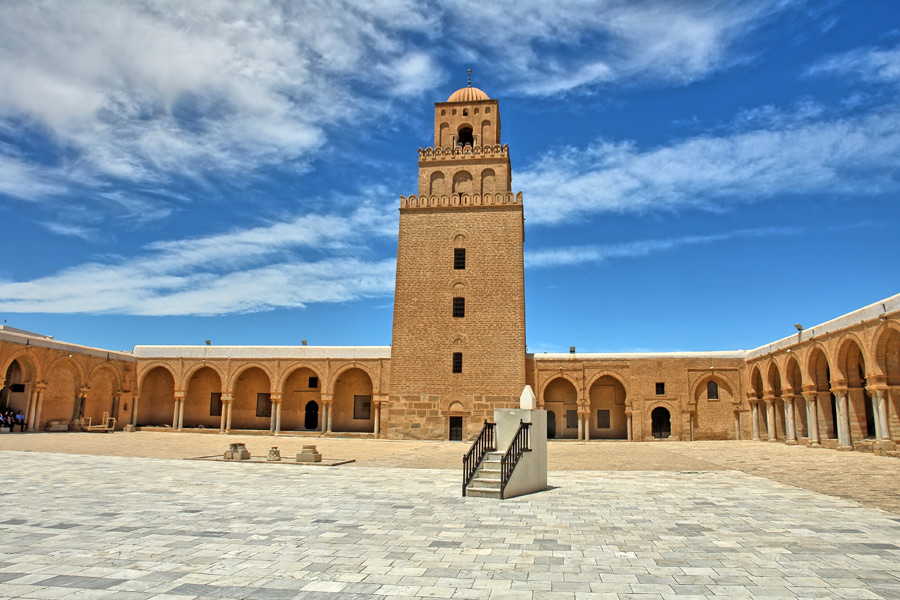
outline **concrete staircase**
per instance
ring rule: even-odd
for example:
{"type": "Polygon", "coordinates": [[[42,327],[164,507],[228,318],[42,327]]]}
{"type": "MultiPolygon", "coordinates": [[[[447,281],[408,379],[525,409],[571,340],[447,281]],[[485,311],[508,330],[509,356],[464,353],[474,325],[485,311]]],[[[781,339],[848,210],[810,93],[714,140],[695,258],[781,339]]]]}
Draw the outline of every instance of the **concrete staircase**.
{"type": "Polygon", "coordinates": [[[485,454],[473,478],[465,490],[468,497],[480,497],[501,499],[500,489],[501,483],[501,462],[504,452],[490,451],[485,454]]]}

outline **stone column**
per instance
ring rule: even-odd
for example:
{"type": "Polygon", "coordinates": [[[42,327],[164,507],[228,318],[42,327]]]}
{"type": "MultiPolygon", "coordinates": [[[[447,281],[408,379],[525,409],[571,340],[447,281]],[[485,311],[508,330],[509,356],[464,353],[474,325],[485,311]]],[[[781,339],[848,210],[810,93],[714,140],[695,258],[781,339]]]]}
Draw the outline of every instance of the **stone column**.
{"type": "Polygon", "coordinates": [[[772,396],[764,399],[766,404],[767,416],[767,434],[769,442],[777,442],[777,435],[775,423],[775,400],[772,396]]]}
{"type": "Polygon", "coordinates": [[[877,439],[891,440],[887,410],[886,391],[883,389],[876,389],[871,392],[873,399],[873,407],[875,408],[876,434],[877,439]]]}
{"type": "Polygon", "coordinates": [[[39,389],[36,385],[31,391],[28,407],[28,411],[26,415],[27,424],[27,428],[29,431],[34,430],[35,422],[35,418],[39,395],[40,393],[39,389]]]}
{"type": "Polygon", "coordinates": [[[227,395],[223,393],[222,397],[224,421],[225,425],[224,432],[226,433],[230,432],[232,423],[232,412],[233,396],[230,394],[227,395]]]}
{"type": "Polygon", "coordinates": [[[750,402],[751,409],[752,431],[752,437],[754,441],[760,441],[759,422],[759,413],[758,400],[754,400],[750,402]]]}
{"type": "Polygon", "coordinates": [[[585,416],[584,429],[584,437],[585,441],[590,442],[590,412],[588,411],[585,416]]]}
{"type": "Polygon", "coordinates": [[[135,427],[137,424],[138,413],[139,405],[139,395],[132,395],[132,407],[131,424],[135,427]]]}
{"type": "Polygon", "coordinates": [[[633,413],[630,411],[626,411],[626,431],[627,441],[633,441],[633,413]]]}
{"type": "Polygon", "coordinates": [[[280,416],[278,412],[282,399],[279,393],[270,393],[270,433],[274,435],[277,434],[280,429],[280,416]]]}
{"type": "Polygon", "coordinates": [[[179,412],[179,401],[180,399],[176,392],[174,398],[173,413],[173,417],[172,428],[177,431],[179,428],[178,422],[179,412]]]}
{"type": "Polygon", "coordinates": [[[794,395],[784,397],[785,409],[785,430],[787,441],[790,444],[796,443],[796,433],[794,417],[794,395]]]}
{"type": "Polygon", "coordinates": [[[805,400],[807,416],[808,432],[811,447],[819,447],[818,415],[817,404],[817,394],[808,394],[804,396],[805,400]]]}
{"type": "Polygon", "coordinates": [[[373,401],[374,407],[374,424],[373,431],[375,439],[378,439],[380,434],[381,403],[379,402],[373,401]]]}
{"type": "Polygon", "coordinates": [[[853,446],[850,434],[847,390],[833,390],[837,400],[838,438],[840,446],[849,447],[853,446]]]}
{"type": "Polygon", "coordinates": [[[740,417],[740,410],[734,410],[734,426],[735,440],[741,440],[740,417]]]}
{"type": "Polygon", "coordinates": [[[227,420],[228,416],[228,406],[232,400],[232,395],[228,393],[223,392],[220,398],[222,404],[221,408],[220,423],[220,433],[226,433],[229,424],[227,420]]]}
{"type": "Polygon", "coordinates": [[[579,410],[578,415],[578,440],[583,442],[584,432],[584,412],[579,410]]]}
{"type": "Polygon", "coordinates": [[[332,433],[332,402],[333,398],[332,394],[326,394],[321,394],[321,398],[323,406],[327,407],[327,413],[326,426],[325,433],[332,433]]]}
{"type": "Polygon", "coordinates": [[[40,420],[42,405],[44,388],[38,388],[36,398],[35,407],[33,424],[31,428],[36,431],[40,430],[40,420]]]}
{"type": "Polygon", "coordinates": [[[183,429],[184,406],[185,402],[185,396],[183,391],[178,401],[178,405],[179,409],[178,414],[178,429],[179,431],[183,429]]]}
{"type": "Polygon", "coordinates": [[[281,421],[283,400],[280,396],[277,400],[276,408],[275,423],[275,435],[279,435],[281,431],[281,421]]]}

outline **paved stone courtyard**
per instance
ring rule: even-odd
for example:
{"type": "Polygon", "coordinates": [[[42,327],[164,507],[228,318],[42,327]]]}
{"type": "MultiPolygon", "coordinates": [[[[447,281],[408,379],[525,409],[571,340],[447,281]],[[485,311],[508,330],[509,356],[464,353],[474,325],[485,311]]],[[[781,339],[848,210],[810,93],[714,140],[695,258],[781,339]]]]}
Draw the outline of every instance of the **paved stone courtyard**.
{"type": "MultiPolygon", "coordinates": [[[[587,599],[592,598],[900,598],[900,515],[736,470],[662,470],[552,471],[547,492],[505,501],[460,498],[459,470],[373,466],[332,468],[257,464],[235,464],[138,457],[8,451],[0,451],[8,476],[0,492],[5,510],[0,525],[0,598],[232,599],[465,598],[587,599]]],[[[864,456],[879,471],[897,464],[864,456]]],[[[844,454],[799,449],[826,459],[844,454]]],[[[763,455],[776,444],[759,447],[763,455]]],[[[701,444],[692,451],[710,451],[701,444]]]]}

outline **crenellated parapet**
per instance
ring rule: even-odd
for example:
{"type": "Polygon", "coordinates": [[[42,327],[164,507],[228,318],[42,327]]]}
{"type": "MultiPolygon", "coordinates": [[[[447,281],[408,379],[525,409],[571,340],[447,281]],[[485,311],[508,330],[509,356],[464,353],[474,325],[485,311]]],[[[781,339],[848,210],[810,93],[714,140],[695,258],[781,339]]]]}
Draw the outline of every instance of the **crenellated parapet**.
{"type": "Polygon", "coordinates": [[[503,145],[497,144],[496,145],[478,146],[467,145],[442,148],[419,148],[419,162],[432,162],[452,160],[468,160],[481,158],[492,159],[509,159],[509,151],[507,143],[503,145]]]}
{"type": "Polygon", "coordinates": [[[435,208],[470,206],[522,206],[522,191],[515,193],[510,192],[491,194],[465,194],[441,195],[401,196],[400,209],[435,208]]]}

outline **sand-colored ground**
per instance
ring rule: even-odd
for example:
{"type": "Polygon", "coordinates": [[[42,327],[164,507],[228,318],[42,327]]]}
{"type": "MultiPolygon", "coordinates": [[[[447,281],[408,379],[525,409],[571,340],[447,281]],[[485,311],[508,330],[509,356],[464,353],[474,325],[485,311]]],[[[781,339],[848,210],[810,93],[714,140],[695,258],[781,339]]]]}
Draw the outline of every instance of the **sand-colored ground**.
{"type": "MultiPolygon", "coordinates": [[[[900,460],[866,454],[751,441],[729,442],[596,442],[552,441],[549,445],[549,470],[554,471],[699,471],[736,470],[829,495],[845,498],[900,514],[900,460]]],[[[357,462],[335,468],[387,467],[461,469],[461,459],[469,444],[455,442],[412,441],[249,435],[224,435],[209,433],[142,432],[117,434],[88,433],[17,433],[0,435],[0,450],[10,450],[175,459],[219,455],[233,442],[244,442],[253,456],[265,456],[270,446],[279,446],[283,457],[292,457],[306,444],[315,444],[326,459],[352,459],[357,462]]],[[[271,465],[259,465],[252,468],[279,468],[271,465]]]]}

